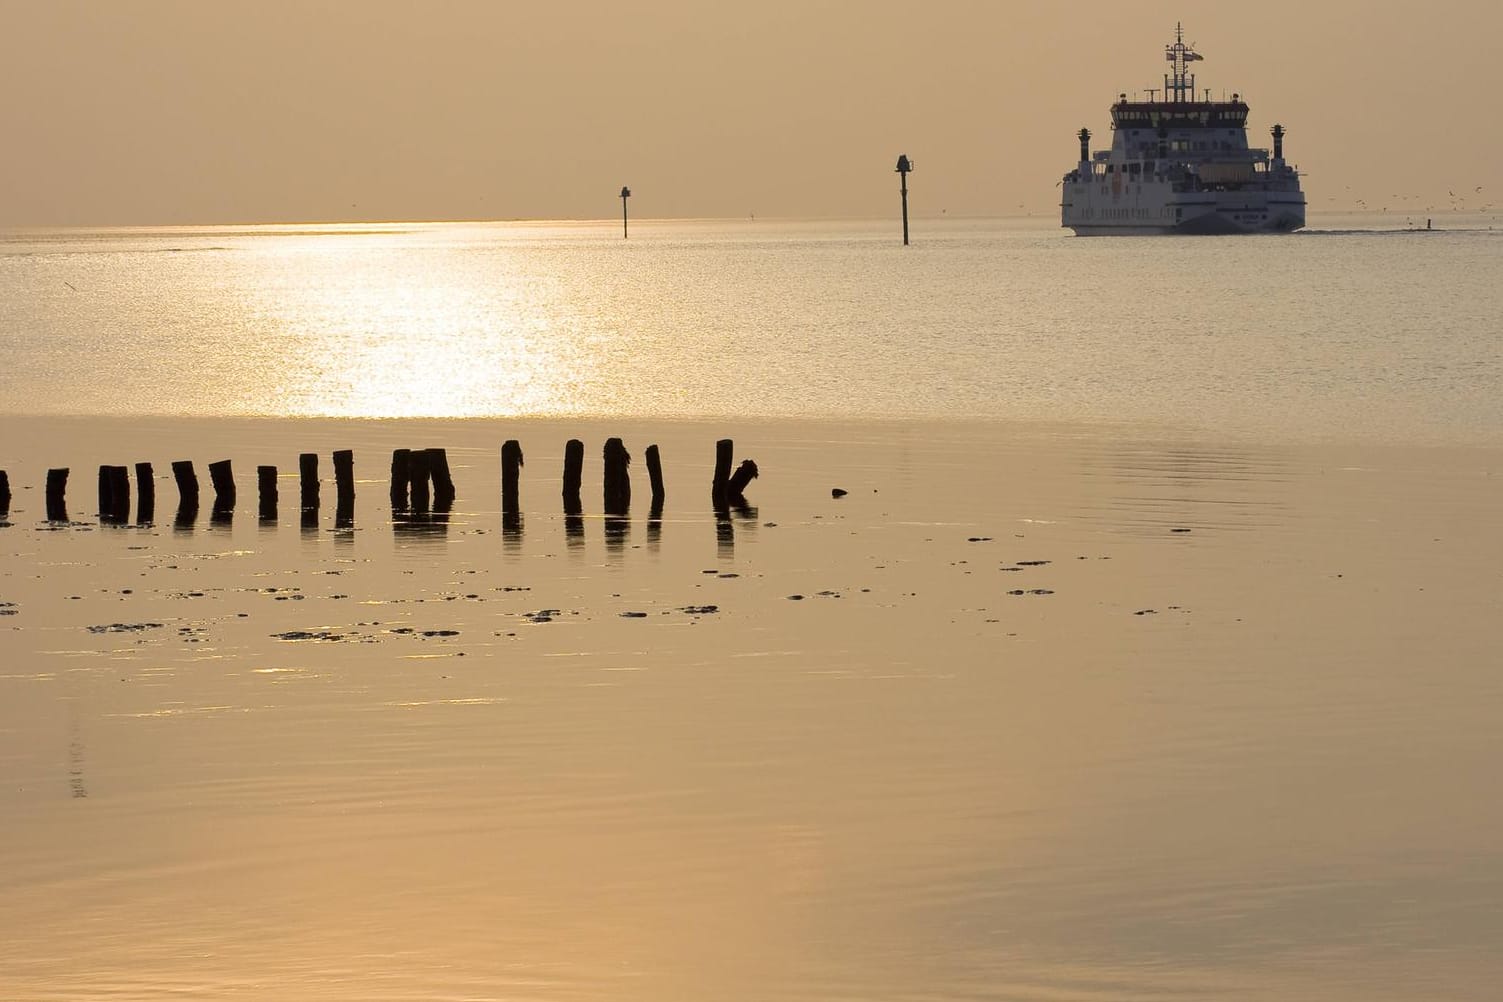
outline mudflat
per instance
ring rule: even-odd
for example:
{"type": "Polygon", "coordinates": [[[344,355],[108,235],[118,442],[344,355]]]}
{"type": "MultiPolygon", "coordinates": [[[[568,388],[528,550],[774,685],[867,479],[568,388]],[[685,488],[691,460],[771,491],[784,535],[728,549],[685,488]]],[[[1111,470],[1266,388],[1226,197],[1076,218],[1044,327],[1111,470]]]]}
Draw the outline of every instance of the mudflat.
{"type": "Polygon", "coordinates": [[[1214,442],[1138,428],[906,422],[369,421],[7,418],[3,460],[14,494],[0,552],[0,994],[14,998],[584,999],[1103,998],[1182,994],[1343,998],[1486,997],[1503,977],[1503,810],[1494,794],[1503,681],[1497,669],[1503,594],[1503,450],[1214,442]],[[386,489],[392,449],[446,447],[459,498],[447,518],[393,520],[386,489]],[[98,465],[154,463],[158,512],[152,524],[102,525],[94,515],[98,465]],[[709,501],[717,437],[760,465],[744,507],[718,516],[709,501]],[[601,516],[600,445],[614,434],[632,453],[634,504],[624,520],[601,516]],[[525,450],[520,523],[501,518],[499,448],[513,437],[525,450]],[[352,526],[335,526],[330,452],[354,449],[358,499],[352,526]],[[566,439],[585,441],[584,516],[567,519],[559,500],[566,439]],[[206,492],[198,518],[178,526],[170,461],[194,459],[206,492]],[[324,506],[305,528],[297,508],[298,453],[321,453],[324,506]],[[240,498],[230,521],[211,518],[207,463],[232,459],[240,498]],[[45,521],[45,470],[70,467],[69,523],[45,521]],[[280,467],[279,520],[257,518],[255,466],[280,467]],[[652,517],[641,451],[661,446],[668,500],[652,517]]]}

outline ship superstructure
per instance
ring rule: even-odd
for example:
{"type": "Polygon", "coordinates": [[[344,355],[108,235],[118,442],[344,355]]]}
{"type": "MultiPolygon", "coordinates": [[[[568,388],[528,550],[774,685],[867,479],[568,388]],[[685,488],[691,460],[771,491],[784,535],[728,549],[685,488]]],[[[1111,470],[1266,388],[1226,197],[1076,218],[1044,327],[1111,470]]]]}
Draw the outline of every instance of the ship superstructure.
{"type": "Polygon", "coordinates": [[[1284,160],[1282,124],[1272,127],[1273,150],[1249,148],[1245,131],[1249,107],[1235,92],[1229,100],[1212,101],[1209,89],[1198,98],[1192,64],[1203,59],[1177,25],[1174,43],[1165,47],[1166,60],[1173,65],[1164,76],[1162,100],[1157,89],[1149,89],[1147,101],[1131,100],[1123,93],[1111,108],[1113,136],[1111,149],[1091,153],[1089,129],[1079,130],[1080,158],[1076,168],[1064,177],[1062,185],[1062,225],[1081,235],[1220,234],[1287,232],[1304,227],[1306,202],[1297,171],[1284,160]]]}

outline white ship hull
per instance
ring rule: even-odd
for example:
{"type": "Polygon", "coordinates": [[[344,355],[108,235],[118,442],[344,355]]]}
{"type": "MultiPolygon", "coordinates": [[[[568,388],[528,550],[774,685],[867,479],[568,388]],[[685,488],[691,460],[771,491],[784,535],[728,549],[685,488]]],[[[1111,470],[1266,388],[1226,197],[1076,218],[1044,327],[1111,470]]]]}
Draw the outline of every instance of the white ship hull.
{"type": "Polygon", "coordinates": [[[1234,191],[1208,192],[1175,192],[1171,183],[1150,180],[1117,184],[1065,183],[1062,207],[1062,224],[1082,236],[1107,235],[1221,235],[1292,232],[1305,226],[1306,199],[1300,191],[1263,191],[1247,188],[1234,191]]]}

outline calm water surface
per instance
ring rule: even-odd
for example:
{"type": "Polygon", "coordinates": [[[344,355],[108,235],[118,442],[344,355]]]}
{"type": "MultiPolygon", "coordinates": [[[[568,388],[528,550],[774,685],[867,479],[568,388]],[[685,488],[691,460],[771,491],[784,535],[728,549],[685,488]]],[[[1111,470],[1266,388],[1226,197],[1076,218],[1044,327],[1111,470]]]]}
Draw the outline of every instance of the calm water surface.
{"type": "Polygon", "coordinates": [[[640,223],[627,243],[603,225],[430,226],[14,233],[0,241],[0,461],[16,492],[0,553],[0,995],[35,1002],[190,999],[901,1002],[1492,998],[1503,979],[1503,802],[1495,795],[1503,696],[1496,625],[1503,617],[1503,377],[1494,328],[1503,300],[1494,232],[1378,233],[1358,219],[1290,238],[1088,241],[1023,223],[926,223],[906,252],[875,224],[640,223]],[[670,497],[664,518],[610,525],[591,507],[576,527],[558,514],[557,474],[566,437],[597,444],[608,434],[662,446],[670,497]],[[155,461],[161,515],[176,503],[167,461],[230,458],[242,480],[234,521],[105,528],[91,516],[93,465],[155,461]],[[446,445],[461,498],[447,522],[394,523],[384,501],[390,449],[446,445]],[[360,496],[354,528],[297,524],[296,454],[354,448],[360,496]],[[721,433],[764,466],[749,510],[718,521],[701,495],[721,433]],[[499,516],[497,444],[513,436],[527,447],[520,526],[499,516]],[[40,479],[51,465],[72,466],[73,525],[42,522],[40,479]],[[251,466],[281,466],[282,522],[255,519],[251,466]]]}
{"type": "Polygon", "coordinates": [[[628,242],[604,225],[429,225],[9,233],[0,240],[0,331],[7,362],[0,374],[0,412],[85,414],[805,416],[981,417],[1031,421],[1147,422],[1276,439],[1361,437],[1389,441],[1503,441],[1503,362],[1494,321],[1503,311],[1503,233],[1457,220],[1448,232],[1414,233],[1353,229],[1387,220],[1334,218],[1329,229],[1283,238],[1073,240],[1045,222],[925,222],[913,247],[898,246],[888,225],[824,223],[639,223],[628,242]]]}

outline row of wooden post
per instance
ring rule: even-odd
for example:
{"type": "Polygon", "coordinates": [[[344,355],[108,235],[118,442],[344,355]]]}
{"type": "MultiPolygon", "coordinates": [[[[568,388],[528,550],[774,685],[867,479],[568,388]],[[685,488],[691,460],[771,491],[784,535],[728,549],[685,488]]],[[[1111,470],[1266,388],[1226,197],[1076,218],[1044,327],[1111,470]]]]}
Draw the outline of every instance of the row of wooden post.
{"type": "MultiPolygon", "coordinates": [[[[394,449],[391,466],[390,501],[394,518],[450,512],[457,494],[444,448],[394,449]]],[[[755,461],[745,460],[733,471],[733,441],[724,438],[716,443],[716,461],[712,484],[712,503],[717,511],[744,502],[744,490],[759,473],[755,461]]],[[[603,498],[605,515],[626,515],[631,503],[630,456],[621,438],[609,438],[603,446],[603,498]]],[[[103,522],[128,522],[130,510],[130,470],[124,466],[100,465],[98,479],[99,517],[103,522]]],[[[520,475],[525,459],[518,441],[508,439],[501,448],[502,515],[520,517],[520,475]]],[[[563,476],[563,504],[566,515],[580,515],[584,443],[572,438],[565,445],[563,476]]],[[[337,522],[352,524],[355,499],[352,450],[333,452],[337,500],[337,522]]],[[[199,508],[200,486],[192,461],[173,461],[172,470],[179,494],[178,522],[192,522],[199,508]]],[[[235,510],[237,491],[230,460],[219,460],[208,465],[214,496],[214,517],[227,519],[235,510]]],[[[317,453],[304,453],[299,456],[300,502],[305,522],[316,519],[321,500],[317,453]]],[[[257,466],[260,518],[275,521],[279,506],[278,467],[269,465],[257,466]]],[[[66,493],[68,468],[49,469],[46,482],[47,520],[67,522],[66,493]]],[[[154,520],[155,496],[152,464],[136,463],[137,523],[148,523],[154,520]]],[[[645,450],[653,515],[660,514],[666,497],[659,449],[655,443],[645,450]]],[[[7,518],[11,497],[7,474],[0,470],[0,519],[7,518]]]]}
{"type": "MultiPolygon", "coordinates": [[[[105,523],[124,523],[130,518],[130,470],[124,466],[100,465],[98,476],[98,517],[105,523]]],[[[210,481],[215,495],[212,510],[216,520],[230,517],[236,507],[237,491],[230,459],[209,463],[210,481]]],[[[190,523],[196,518],[200,503],[200,484],[192,462],[184,460],[171,463],[179,495],[178,522],[190,523]]],[[[341,449],[333,454],[337,494],[337,522],[352,523],[354,502],[353,452],[341,449]]],[[[317,454],[307,453],[300,455],[301,505],[306,521],[310,513],[316,521],[320,495],[317,454]]],[[[67,467],[48,470],[45,491],[48,521],[68,521],[66,491],[70,471],[67,467]]],[[[136,463],[137,523],[151,523],[155,516],[155,483],[152,463],[136,463]]],[[[278,508],[277,467],[264,465],[257,468],[261,518],[276,520],[278,508]]],[[[7,476],[0,470],[0,518],[7,516],[11,498],[7,476]]]]}

